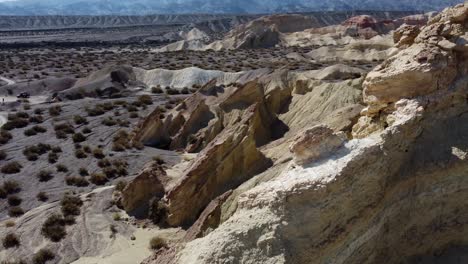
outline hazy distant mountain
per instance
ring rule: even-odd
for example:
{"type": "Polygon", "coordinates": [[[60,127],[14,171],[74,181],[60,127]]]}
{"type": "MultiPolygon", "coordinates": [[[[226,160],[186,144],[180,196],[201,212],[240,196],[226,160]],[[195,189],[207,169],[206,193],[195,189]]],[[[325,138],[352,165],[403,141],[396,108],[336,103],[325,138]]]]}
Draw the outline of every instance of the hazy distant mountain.
{"type": "Polygon", "coordinates": [[[118,14],[134,15],[163,13],[168,14],[195,13],[274,13],[318,11],[371,10],[430,11],[435,10],[439,10],[447,6],[463,2],[465,0],[330,0],[326,1],[322,0],[128,0],[124,1],[120,0],[12,0],[4,2],[0,2],[0,15],[95,15],[118,14]]]}

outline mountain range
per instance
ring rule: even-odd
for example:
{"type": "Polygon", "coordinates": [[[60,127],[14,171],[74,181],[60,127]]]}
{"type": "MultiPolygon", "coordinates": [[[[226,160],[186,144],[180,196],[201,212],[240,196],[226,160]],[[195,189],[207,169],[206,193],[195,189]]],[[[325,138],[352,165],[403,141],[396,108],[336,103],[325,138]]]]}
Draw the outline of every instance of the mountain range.
{"type": "Polygon", "coordinates": [[[463,0],[352,0],[331,0],[327,1],[319,0],[132,0],[126,1],[106,0],[9,0],[0,1],[0,15],[135,15],[158,14],[176,14],[211,13],[224,14],[228,13],[237,14],[285,13],[290,12],[331,11],[368,10],[401,11],[429,11],[440,10],[447,6],[463,2],[463,0]]]}

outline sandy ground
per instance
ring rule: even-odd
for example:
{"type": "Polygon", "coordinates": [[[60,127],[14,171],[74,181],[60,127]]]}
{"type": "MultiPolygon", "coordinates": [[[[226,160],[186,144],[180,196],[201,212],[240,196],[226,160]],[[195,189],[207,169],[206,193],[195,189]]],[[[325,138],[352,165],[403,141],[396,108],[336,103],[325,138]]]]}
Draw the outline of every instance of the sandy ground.
{"type": "Polygon", "coordinates": [[[4,77],[1,77],[0,75],[0,80],[2,80],[6,82],[8,84],[6,85],[11,85],[16,83],[16,82],[10,79],[8,79],[4,77]]]}
{"type": "Polygon", "coordinates": [[[1,127],[7,122],[7,118],[8,114],[7,112],[0,112],[0,127],[1,127]]]}
{"type": "Polygon", "coordinates": [[[118,235],[111,246],[99,256],[95,257],[84,257],[72,263],[75,264],[123,264],[140,263],[146,258],[150,256],[152,252],[148,247],[150,239],[155,235],[155,231],[150,229],[144,229],[138,228],[134,234],[135,240],[130,240],[126,237],[118,235]]]}

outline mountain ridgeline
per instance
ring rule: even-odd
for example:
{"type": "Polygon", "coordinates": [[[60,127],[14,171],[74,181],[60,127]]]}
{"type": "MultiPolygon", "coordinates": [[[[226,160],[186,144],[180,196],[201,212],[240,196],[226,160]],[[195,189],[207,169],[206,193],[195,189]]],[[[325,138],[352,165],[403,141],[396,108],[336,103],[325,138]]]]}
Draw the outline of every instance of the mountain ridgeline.
{"type": "Polygon", "coordinates": [[[332,0],[328,1],[314,0],[234,0],[160,0],[156,1],[148,0],[121,1],[101,0],[69,0],[65,1],[59,0],[42,1],[36,0],[17,0],[0,3],[0,15],[112,15],[178,14],[198,13],[241,14],[277,13],[317,11],[338,11],[361,10],[408,11],[428,11],[439,10],[447,6],[463,2],[463,0],[395,0],[391,1],[385,0],[332,0]]]}

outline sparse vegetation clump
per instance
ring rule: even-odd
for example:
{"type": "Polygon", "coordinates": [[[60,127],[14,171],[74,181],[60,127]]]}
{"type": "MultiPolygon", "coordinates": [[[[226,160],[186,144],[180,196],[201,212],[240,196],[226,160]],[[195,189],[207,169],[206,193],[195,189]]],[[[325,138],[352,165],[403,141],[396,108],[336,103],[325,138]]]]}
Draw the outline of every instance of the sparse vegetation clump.
{"type": "Polygon", "coordinates": [[[127,149],[131,149],[131,143],[130,145],[131,140],[130,136],[126,131],[122,130],[118,132],[116,136],[114,136],[113,141],[112,149],[113,151],[122,152],[126,150],[127,149]]]}
{"type": "Polygon", "coordinates": [[[160,86],[159,85],[155,87],[153,87],[151,88],[151,92],[154,94],[159,94],[164,93],[164,92],[160,86]]]}
{"type": "Polygon", "coordinates": [[[18,182],[13,180],[8,180],[4,182],[1,188],[6,194],[13,194],[17,193],[21,191],[21,188],[18,182]]]}
{"type": "Polygon", "coordinates": [[[67,167],[66,166],[62,164],[57,164],[59,165],[56,165],[57,172],[61,172],[66,173],[69,171],[67,167]]]}
{"type": "Polygon", "coordinates": [[[117,120],[116,120],[111,117],[106,117],[108,118],[103,119],[101,123],[106,126],[113,126],[117,124],[118,123],[117,120]]]}
{"type": "Polygon", "coordinates": [[[54,128],[56,135],[57,138],[60,139],[66,139],[68,136],[68,134],[74,134],[74,127],[68,123],[62,123],[55,125],[54,128]]]}
{"type": "Polygon", "coordinates": [[[23,166],[18,162],[17,161],[13,161],[8,163],[7,163],[4,165],[2,167],[0,171],[5,174],[15,174],[20,172],[23,166]]]}
{"type": "Polygon", "coordinates": [[[52,172],[47,170],[42,170],[37,174],[37,178],[38,178],[40,182],[46,182],[52,179],[53,177],[52,172]]]}
{"type": "Polygon", "coordinates": [[[76,133],[75,135],[74,133],[72,137],[73,141],[73,142],[78,143],[80,143],[86,141],[86,137],[82,134],[80,133],[76,133]]]}
{"type": "Polygon", "coordinates": [[[150,95],[142,95],[138,97],[138,102],[140,102],[140,103],[145,105],[149,105],[153,104],[153,101],[150,95]]]}
{"type": "Polygon", "coordinates": [[[27,147],[23,150],[23,153],[29,161],[34,161],[38,159],[39,157],[40,156],[46,153],[51,150],[51,146],[47,144],[39,143],[39,144],[27,147]]]}
{"type": "Polygon", "coordinates": [[[39,201],[44,202],[48,200],[48,197],[46,193],[44,192],[39,192],[36,197],[39,201]]]}
{"type": "Polygon", "coordinates": [[[123,180],[121,180],[116,184],[115,189],[118,191],[123,191],[127,185],[127,182],[123,180]]]}
{"type": "Polygon", "coordinates": [[[8,197],[8,204],[11,206],[19,206],[21,204],[22,200],[21,198],[16,195],[11,195],[9,196],[8,197]]]}
{"type": "Polygon", "coordinates": [[[18,217],[24,214],[24,210],[21,207],[17,206],[13,206],[15,207],[10,207],[8,212],[9,216],[14,217],[18,217]]]}
{"type": "Polygon", "coordinates": [[[13,137],[10,132],[6,131],[8,130],[1,129],[0,132],[0,145],[2,145],[8,143],[13,137]]]}
{"type": "Polygon", "coordinates": [[[4,150],[0,150],[0,161],[3,160],[5,160],[7,158],[7,154],[4,150]]]}
{"type": "Polygon", "coordinates": [[[89,185],[89,183],[87,179],[83,177],[77,177],[73,176],[75,177],[66,177],[66,179],[65,180],[67,185],[72,186],[81,187],[85,187],[89,185]]]}
{"type": "Polygon", "coordinates": [[[158,250],[162,248],[166,248],[167,247],[167,243],[166,240],[161,237],[157,236],[154,236],[150,241],[150,249],[154,250],[158,250]]]}
{"type": "Polygon", "coordinates": [[[75,124],[79,125],[83,124],[87,124],[88,122],[86,118],[79,115],[75,115],[74,118],[74,120],[75,124]]]}
{"type": "Polygon", "coordinates": [[[47,110],[49,111],[49,115],[52,116],[59,116],[61,114],[62,110],[61,106],[57,106],[59,105],[51,107],[47,110]]]}
{"type": "Polygon", "coordinates": [[[86,152],[82,149],[77,149],[76,148],[75,153],[76,158],[80,159],[84,159],[88,157],[87,156],[86,152]]]}
{"type": "Polygon", "coordinates": [[[55,152],[50,152],[48,155],[48,159],[49,163],[54,164],[58,161],[59,157],[57,153],[55,152]]]}
{"type": "Polygon", "coordinates": [[[80,208],[83,204],[83,201],[77,196],[69,195],[65,195],[62,199],[60,203],[61,205],[61,210],[64,216],[76,216],[80,214],[80,208]]]}
{"type": "Polygon", "coordinates": [[[28,114],[24,112],[17,112],[19,113],[9,115],[8,118],[8,120],[2,127],[3,130],[11,130],[19,128],[23,128],[29,125],[30,121],[29,120],[29,114],[28,114]]]}
{"type": "Polygon", "coordinates": [[[20,245],[20,241],[18,237],[14,234],[13,233],[9,233],[4,237],[2,241],[3,247],[9,249],[7,248],[17,247],[20,245]]]}
{"type": "Polygon", "coordinates": [[[93,149],[93,152],[92,150],[93,156],[97,159],[101,159],[105,158],[105,155],[102,149],[103,148],[98,148],[100,147],[93,149]]]}
{"type": "Polygon", "coordinates": [[[83,176],[88,176],[89,174],[88,170],[85,168],[80,168],[79,171],[80,176],[81,176],[85,177],[83,176]]]}
{"type": "Polygon", "coordinates": [[[90,134],[92,131],[90,128],[86,127],[84,129],[83,127],[82,133],[85,134],[90,134]]]}
{"type": "Polygon", "coordinates": [[[99,186],[101,185],[105,185],[108,181],[108,179],[104,173],[93,173],[90,178],[90,182],[94,184],[99,186]]]}
{"type": "Polygon", "coordinates": [[[45,264],[49,261],[54,259],[55,257],[55,255],[52,251],[48,249],[41,249],[34,255],[33,260],[33,264],[45,264]]]}

